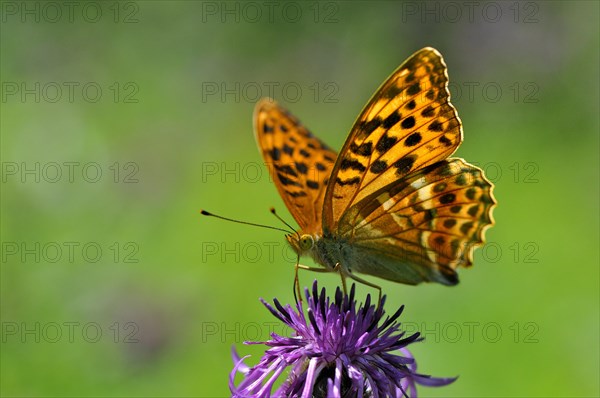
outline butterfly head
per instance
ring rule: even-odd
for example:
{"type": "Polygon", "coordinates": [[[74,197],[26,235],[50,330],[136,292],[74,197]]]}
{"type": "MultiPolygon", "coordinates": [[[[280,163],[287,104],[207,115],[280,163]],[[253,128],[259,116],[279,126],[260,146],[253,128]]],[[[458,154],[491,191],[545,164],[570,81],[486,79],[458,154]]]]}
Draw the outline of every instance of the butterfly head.
{"type": "Polygon", "coordinates": [[[305,255],[309,255],[315,245],[315,239],[312,235],[308,234],[290,234],[285,236],[287,240],[297,254],[301,256],[305,255]]]}

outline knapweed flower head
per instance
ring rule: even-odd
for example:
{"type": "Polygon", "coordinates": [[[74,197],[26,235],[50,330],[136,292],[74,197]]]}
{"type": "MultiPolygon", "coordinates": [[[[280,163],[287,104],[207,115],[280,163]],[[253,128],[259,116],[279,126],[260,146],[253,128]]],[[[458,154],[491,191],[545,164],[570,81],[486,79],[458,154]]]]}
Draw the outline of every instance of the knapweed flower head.
{"type": "Polygon", "coordinates": [[[311,293],[305,288],[307,307],[306,315],[300,302],[294,310],[290,304],[283,306],[276,298],[273,306],[260,299],[270,312],[293,330],[292,336],[282,336],[272,333],[271,340],[262,343],[250,342],[245,344],[264,344],[270,347],[265,353],[258,364],[253,367],[247,366],[234,350],[233,354],[235,365],[230,375],[230,388],[233,397],[299,397],[303,398],[318,397],[338,398],[347,397],[416,397],[416,384],[428,386],[442,386],[452,383],[456,378],[435,378],[417,373],[415,360],[406,347],[410,344],[422,340],[418,333],[407,336],[400,329],[400,323],[396,322],[403,310],[403,306],[392,315],[383,319],[385,295],[378,306],[372,305],[369,294],[364,304],[358,306],[354,298],[355,290],[353,285],[349,295],[344,295],[338,287],[334,299],[330,300],[324,288],[319,293],[316,280],[311,293]],[[244,379],[235,387],[234,379],[237,373],[243,373],[244,379]],[[278,380],[289,367],[283,382],[273,391],[278,380]]]}

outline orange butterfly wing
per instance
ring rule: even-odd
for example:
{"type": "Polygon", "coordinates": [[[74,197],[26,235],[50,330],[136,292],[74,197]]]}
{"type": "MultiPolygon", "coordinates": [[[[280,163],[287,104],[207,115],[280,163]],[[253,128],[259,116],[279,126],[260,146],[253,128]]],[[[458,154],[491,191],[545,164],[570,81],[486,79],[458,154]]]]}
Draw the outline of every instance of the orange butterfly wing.
{"type": "Polygon", "coordinates": [[[268,169],[279,192],[287,207],[299,225],[303,233],[316,233],[321,234],[323,203],[328,182],[337,154],[309,132],[295,117],[271,99],[263,99],[256,104],[254,115],[254,125],[255,137],[268,169]]]}
{"type": "Polygon", "coordinates": [[[434,281],[451,285],[459,282],[455,270],[459,266],[471,266],[473,261],[473,249],[484,242],[484,231],[493,224],[491,212],[495,202],[492,193],[492,185],[485,178],[481,170],[456,157],[438,162],[417,171],[362,200],[343,215],[339,222],[341,235],[349,238],[360,260],[348,265],[350,269],[399,282],[414,284],[424,281],[434,281]],[[370,259],[375,257],[381,258],[374,264],[370,259]]]}
{"type": "Polygon", "coordinates": [[[340,153],[340,158],[332,172],[333,180],[326,194],[325,204],[332,203],[325,213],[324,226],[333,231],[342,214],[350,207],[379,189],[421,168],[447,158],[455,151],[462,141],[462,126],[454,108],[449,102],[446,67],[440,54],[434,48],[424,48],[411,56],[386,80],[363,110],[354,125],[340,153]]]}
{"type": "Polygon", "coordinates": [[[458,159],[447,159],[461,144],[463,138],[461,122],[449,99],[447,70],[441,55],[434,48],[424,48],[411,56],[386,80],[366,106],[355,123],[334,167],[324,203],[323,228],[326,235],[337,236],[345,240],[352,255],[346,259],[345,269],[411,284],[433,280],[447,284],[457,283],[455,267],[472,265],[472,249],[483,242],[485,229],[492,224],[491,210],[495,202],[492,193],[492,185],[478,168],[458,159]]]}

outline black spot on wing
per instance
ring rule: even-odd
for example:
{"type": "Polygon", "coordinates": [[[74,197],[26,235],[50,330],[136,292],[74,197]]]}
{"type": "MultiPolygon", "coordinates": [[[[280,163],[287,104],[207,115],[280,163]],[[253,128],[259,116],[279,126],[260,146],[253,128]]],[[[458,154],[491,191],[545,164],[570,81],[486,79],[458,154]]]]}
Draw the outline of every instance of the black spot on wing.
{"type": "Polygon", "coordinates": [[[443,131],[443,127],[441,123],[437,120],[432,121],[428,127],[428,130],[436,132],[441,132],[443,131]]]}
{"type": "Polygon", "coordinates": [[[412,57],[405,61],[405,68],[402,69],[405,70],[403,69],[413,70],[414,71],[418,66],[417,62],[419,62],[419,59],[416,57],[412,57]]]}
{"type": "Polygon", "coordinates": [[[293,155],[293,151],[294,151],[292,147],[291,147],[286,144],[284,144],[283,149],[282,147],[283,152],[291,156],[293,155]]]}
{"type": "Polygon", "coordinates": [[[367,136],[369,135],[376,129],[380,126],[382,122],[380,118],[378,117],[377,117],[373,119],[365,123],[366,122],[361,122],[360,128],[362,132],[362,135],[367,136]]]}
{"type": "Polygon", "coordinates": [[[476,216],[479,210],[479,205],[475,205],[471,207],[470,207],[468,211],[468,214],[474,217],[476,216]]]}
{"type": "Polygon", "coordinates": [[[437,193],[444,191],[447,187],[447,184],[443,182],[437,184],[433,187],[433,191],[437,193]]]}
{"type": "Polygon", "coordinates": [[[348,168],[362,172],[366,171],[366,167],[361,163],[357,160],[348,158],[349,157],[345,157],[342,161],[340,166],[342,170],[347,170],[348,168]]]}
{"type": "Polygon", "coordinates": [[[426,108],[421,111],[421,115],[428,118],[433,117],[435,112],[432,106],[430,105],[429,104],[426,108]]]}
{"type": "Polygon", "coordinates": [[[484,194],[483,193],[480,197],[481,202],[489,204],[493,204],[494,202],[491,197],[491,196],[484,194]]]}
{"type": "MultiPolygon", "coordinates": [[[[286,193],[291,196],[294,197],[302,197],[307,196],[307,193],[305,191],[301,191],[291,192],[286,190],[286,193]]],[[[302,207],[297,204],[295,205],[301,207],[302,207]]]]}
{"type": "Polygon", "coordinates": [[[293,186],[302,187],[302,183],[301,185],[298,181],[287,178],[286,176],[281,173],[278,172],[277,174],[278,178],[282,185],[287,186],[291,185],[293,186]]]}
{"type": "Polygon", "coordinates": [[[307,186],[312,189],[316,190],[320,187],[319,186],[318,182],[310,180],[307,180],[306,183],[307,186]]]}
{"type": "Polygon", "coordinates": [[[401,115],[397,112],[392,112],[383,122],[383,126],[385,129],[389,129],[392,127],[401,120],[401,115]]]}
{"type": "Polygon", "coordinates": [[[308,167],[305,163],[301,162],[295,162],[295,166],[299,173],[300,172],[302,174],[306,174],[308,171],[308,167]]]}
{"type": "Polygon", "coordinates": [[[452,141],[449,139],[444,135],[445,136],[443,136],[439,138],[439,142],[445,146],[448,147],[452,146],[452,141]]]}
{"type": "Polygon", "coordinates": [[[444,237],[439,235],[434,238],[434,241],[437,246],[438,244],[438,248],[444,245],[445,241],[444,237]]]}
{"type": "Polygon", "coordinates": [[[420,133],[418,132],[414,132],[416,133],[413,133],[407,137],[404,143],[405,146],[411,147],[416,145],[420,143],[422,138],[420,133]]]}
{"type": "Polygon", "coordinates": [[[360,181],[360,177],[354,177],[350,179],[345,180],[341,180],[338,176],[338,178],[336,178],[336,184],[343,186],[348,185],[354,185],[359,183],[360,181]]]}
{"type": "Polygon", "coordinates": [[[467,183],[467,179],[465,174],[461,174],[457,176],[455,180],[456,184],[460,186],[465,186],[467,183]]]}
{"type": "Polygon", "coordinates": [[[407,90],[407,94],[413,96],[419,93],[421,90],[420,84],[418,82],[410,86],[409,87],[407,90]]]}
{"type": "Polygon", "coordinates": [[[471,222],[467,222],[463,224],[462,224],[460,228],[460,230],[463,234],[467,235],[469,230],[473,227],[473,223],[471,222]]]}
{"type": "Polygon", "coordinates": [[[274,131],[273,127],[265,123],[263,126],[263,133],[268,134],[270,134],[274,132],[274,131]]]}
{"type": "Polygon", "coordinates": [[[304,149],[300,149],[299,153],[304,157],[306,158],[310,157],[310,153],[304,149]]]}
{"type": "Polygon", "coordinates": [[[414,117],[412,116],[410,116],[401,121],[401,127],[404,129],[409,129],[414,127],[416,122],[414,117]]]}
{"type": "Polygon", "coordinates": [[[446,219],[443,224],[445,228],[450,229],[455,225],[456,225],[456,220],[454,219],[446,219]]]}
{"type": "Polygon", "coordinates": [[[430,74],[429,79],[429,80],[432,86],[438,86],[445,82],[446,80],[445,76],[443,75],[443,68],[436,67],[435,70],[442,73],[432,74],[430,74]]]}
{"type": "Polygon", "coordinates": [[[395,162],[393,165],[397,169],[396,173],[401,176],[404,175],[410,171],[416,159],[416,156],[412,155],[408,156],[406,156],[395,162]]]}
{"type": "Polygon", "coordinates": [[[369,156],[371,155],[373,150],[373,146],[371,142],[366,142],[359,146],[355,143],[353,141],[350,146],[350,151],[354,153],[355,154],[363,156],[369,156]]]}
{"type": "Polygon", "coordinates": [[[384,171],[388,168],[387,162],[386,162],[382,160],[377,160],[370,166],[370,170],[372,173],[379,174],[384,171]]]}
{"type": "Polygon", "coordinates": [[[412,207],[418,209],[418,212],[423,212],[424,218],[424,222],[428,222],[432,220],[432,219],[436,217],[437,211],[436,209],[429,209],[425,210],[422,206],[423,205],[416,205],[412,207]]]}
{"type": "Polygon", "coordinates": [[[447,193],[447,194],[441,196],[440,199],[440,203],[444,204],[448,204],[454,202],[456,198],[455,194],[451,193],[447,193]]]}
{"type": "Polygon", "coordinates": [[[471,200],[474,200],[475,198],[476,191],[475,188],[468,188],[466,192],[466,197],[471,200]]]}
{"type": "Polygon", "coordinates": [[[425,211],[425,209],[421,204],[417,204],[411,207],[415,213],[426,212],[425,213],[424,216],[425,221],[429,221],[432,218],[430,213],[428,212],[430,211],[425,212],[425,211]]]}
{"type": "Polygon", "coordinates": [[[389,87],[382,92],[382,96],[385,98],[390,99],[395,97],[401,93],[402,92],[402,88],[395,84],[391,84],[389,87]]]}
{"type": "Polygon", "coordinates": [[[278,147],[273,147],[269,152],[270,157],[275,161],[276,161],[280,160],[281,156],[281,152],[278,147]]]}
{"type": "Polygon", "coordinates": [[[386,133],[385,134],[381,136],[381,137],[376,145],[376,150],[380,153],[384,153],[386,152],[393,147],[393,146],[398,140],[396,137],[390,136],[386,133]]]}
{"type": "Polygon", "coordinates": [[[276,170],[291,176],[297,177],[298,175],[294,169],[289,165],[279,165],[275,164],[274,166],[276,170]]]}

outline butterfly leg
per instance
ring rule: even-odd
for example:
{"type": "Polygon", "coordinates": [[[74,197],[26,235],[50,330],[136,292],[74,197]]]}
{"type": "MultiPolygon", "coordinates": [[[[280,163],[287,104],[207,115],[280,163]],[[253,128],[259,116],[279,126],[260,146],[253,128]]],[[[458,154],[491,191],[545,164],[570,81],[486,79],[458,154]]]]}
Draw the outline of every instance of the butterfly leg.
{"type": "Polygon", "coordinates": [[[339,272],[341,278],[343,291],[346,296],[347,294],[347,287],[343,270],[340,263],[336,263],[335,267],[334,268],[334,272],[339,272]]]}
{"type": "Polygon", "coordinates": [[[296,263],[295,268],[295,273],[293,291],[296,304],[298,304],[298,297],[300,300],[300,305],[302,302],[302,298],[300,290],[299,279],[298,271],[299,267],[299,263],[296,263]]]}
{"type": "MultiPolygon", "coordinates": [[[[345,271],[345,275],[354,280],[358,282],[378,290],[378,303],[381,304],[382,294],[382,288],[379,286],[365,280],[353,274],[349,271],[345,271]]],[[[341,280],[344,280],[343,276],[341,280]]],[[[339,273],[342,274],[342,272],[339,273]]]]}
{"type": "Polygon", "coordinates": [[[328,269],[324,268],[311,267],[297,263],[295,267],[294,289],[294,293],[296,304],[299,298],[300,303],[302,303],[302,297],[300,287],[298,271],[300,269],[316,272],[332,272],[328,269]]]}

